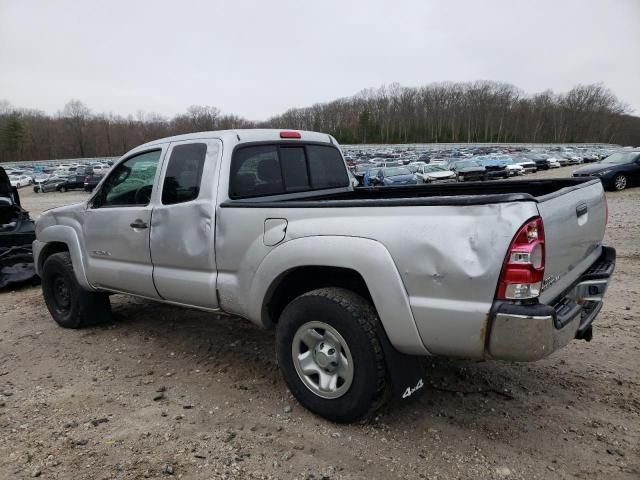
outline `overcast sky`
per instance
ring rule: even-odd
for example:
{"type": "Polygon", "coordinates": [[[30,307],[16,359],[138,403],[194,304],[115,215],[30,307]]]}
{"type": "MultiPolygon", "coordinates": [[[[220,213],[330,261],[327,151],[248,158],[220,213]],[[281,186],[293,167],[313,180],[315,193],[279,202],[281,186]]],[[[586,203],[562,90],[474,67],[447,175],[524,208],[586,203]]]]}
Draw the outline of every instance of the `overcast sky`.
{"type": "Polygon", "coordinates": [[[396,82],[408,87],[443,81],[497,80],[512,83],[529,93],[545,90],[565,91],[579,83],[604,82],[619,98],[640,114],[640,0],[516,0],[316,1],[132,1],[0,0],[0,97],[19,107],[34,108],[55,114],[71,98],[80,99],[94,111],[128,115],[140,110],[171,116],[194,104],[217,106],[226,113],[233,113],[258,121],[285,110],[352,95],[363,89],[396,82]]]}

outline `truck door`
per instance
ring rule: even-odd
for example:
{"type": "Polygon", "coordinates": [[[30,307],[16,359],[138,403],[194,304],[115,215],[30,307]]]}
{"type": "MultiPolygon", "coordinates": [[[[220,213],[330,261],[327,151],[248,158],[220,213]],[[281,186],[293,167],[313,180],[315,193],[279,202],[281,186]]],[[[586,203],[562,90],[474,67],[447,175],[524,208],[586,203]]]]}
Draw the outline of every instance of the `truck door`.
{"type": "Polygon", "coordinates": [[[87,272],[88,280],[92,285],[116,291],[131,293],[157,299],[158,294],[153,284],[151,259],[149,244],[149,230],[152,210],[151,199],[158,172],[158,166],[166,147],[158,147],[144,152],[134,154],[126,160],[114,167],[86,210],[83,226],[88,268],[87,272]]]}
{"type": "Polygon", "coordinates": [[[163,167],[159,184],[161,188],[152,216],[150,243],[154,282],[160,296],[169,301],[217,310],[216,282],[217,274],[214,238],[215,228],[215,209],[217,174],[222,145],[219,140],[191,140],[171,143],[163,167]]]}

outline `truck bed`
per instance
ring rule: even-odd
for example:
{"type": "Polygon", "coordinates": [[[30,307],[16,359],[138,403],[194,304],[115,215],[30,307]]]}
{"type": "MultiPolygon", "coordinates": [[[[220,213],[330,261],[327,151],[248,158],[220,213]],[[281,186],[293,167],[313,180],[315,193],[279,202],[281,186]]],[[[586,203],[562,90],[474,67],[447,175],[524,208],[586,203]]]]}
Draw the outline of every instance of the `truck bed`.
{"type": "Polygon", "coordinates": [[[269,197],[227,201],[221,204],[222,207],[242,207],[265,208],[280,207],[297,208],[390,206],[475,205],[522,201],[542,202],[570,192],[591,183],[598,183],[598,179],[567,178],[563,179],[527,180],[434,184],[400,187],[380,187],[358,188],[352,191],[321,195],[310,192],[302,194],[281,195],[277,198],[269,197]]]}

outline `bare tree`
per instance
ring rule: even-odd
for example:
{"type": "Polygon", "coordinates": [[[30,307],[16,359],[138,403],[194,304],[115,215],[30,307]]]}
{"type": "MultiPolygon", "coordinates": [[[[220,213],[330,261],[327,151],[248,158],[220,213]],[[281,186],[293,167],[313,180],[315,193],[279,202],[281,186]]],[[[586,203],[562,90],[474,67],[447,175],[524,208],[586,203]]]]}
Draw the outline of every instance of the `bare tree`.
{"type": "Polygon", "coordinates": [[[341,143],[459,142],[614,142],[636,145],[640,144],[640,118],[630,115],[628,107],[618,100],[613,93],[602,84],[578,85],[566,93],[558,94],[549,90],[529,96],[513,85],[487,81],[463,83],[438,83],[417,87],[404,87],[396,83],[375,89],[366,89],[351,97],[302,108],[294,108],[260,123],[251,122],[238,116],[222,114],[215,106],[191,106],[183,113],[168,119],[157,114],[140,111],[134,116],[124,117],[111,114],[94,114],[80,100],[70,100],[57,116],[49,116],[42,112],[14,108],[5,100],[0,100],[0,161],[85,157],[91,155],[119,155],[139,144],[158,138],[188,132],[251,127],[265,127],[318,130],[333,134],[341,143]]]}
{"type": "Polygon", "coordinates": [[[81,101],[72,99],[65,106],[61,115],[64,119],[74,138],[78,149],[77,152],[80,157],[85,157],[86,151],[86,140],[85,136],[87,123],[91,116],[91,112],[89,108],[84,105],[81,101]]]}

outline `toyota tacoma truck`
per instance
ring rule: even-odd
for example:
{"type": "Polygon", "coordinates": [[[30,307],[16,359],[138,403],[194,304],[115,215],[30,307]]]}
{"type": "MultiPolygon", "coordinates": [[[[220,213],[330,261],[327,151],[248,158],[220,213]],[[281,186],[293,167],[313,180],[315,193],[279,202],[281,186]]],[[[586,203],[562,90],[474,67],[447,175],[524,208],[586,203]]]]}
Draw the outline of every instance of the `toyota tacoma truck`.
{"type": "Polygon", "coordinates": [[[353,188],[337,141],[329,135],[311,132],[255,129],[196,133],[149,142],[123,155],[86,202],[48,210],[37,220],[34,257],[46,304],[54,320],[62,327],[78,328],[111,320],[110,294],[122,294],[244,318],[265,329],[274,329],[277,360],[287,386],[304,407],[328,419],[347,423],[367,416],[395,394],[407,399],[424,386],[421,356],[434,356],[531,361],[543,358],[575,339],[591,340],[592,323],[602,306],[603,296],[615,264],[615,250],[602,244],[607,218],[607,204],[600,180],[585,178],[421,185],[393,188],[353,188]]]}

